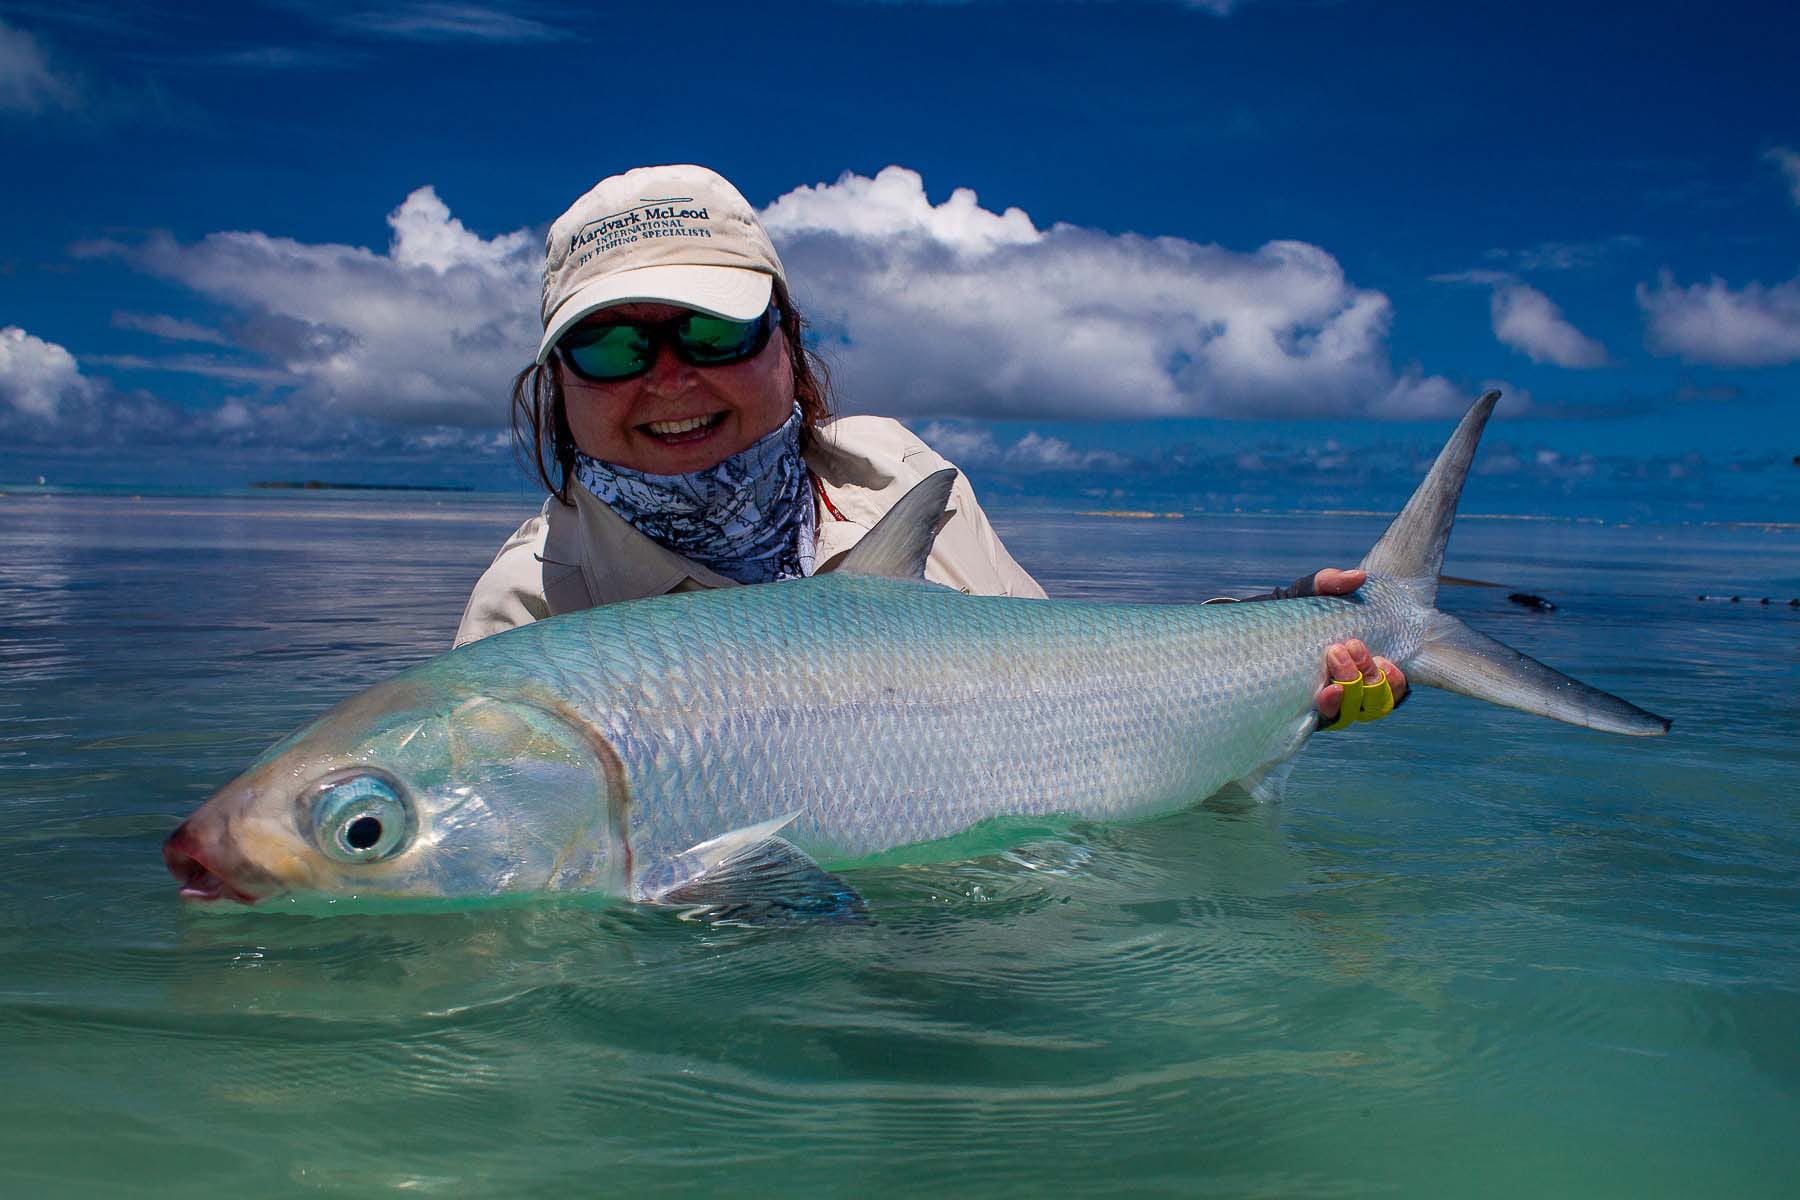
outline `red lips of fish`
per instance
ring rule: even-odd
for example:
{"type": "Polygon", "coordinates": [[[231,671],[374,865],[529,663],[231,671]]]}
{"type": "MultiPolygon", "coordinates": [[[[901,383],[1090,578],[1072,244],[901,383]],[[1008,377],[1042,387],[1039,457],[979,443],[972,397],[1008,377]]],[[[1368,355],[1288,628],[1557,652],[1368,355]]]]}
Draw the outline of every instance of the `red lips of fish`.
{"type": "Polygon", "coordinates": [[[203,847],[188,823],[183,823],[165,841],[162,851],[165,864],[170,872],[182,886],[179,893],[182,898],[205,901],[231,900],[247,904],[255,903],[258,897],[241,889],[202,857],[203,847]]]}

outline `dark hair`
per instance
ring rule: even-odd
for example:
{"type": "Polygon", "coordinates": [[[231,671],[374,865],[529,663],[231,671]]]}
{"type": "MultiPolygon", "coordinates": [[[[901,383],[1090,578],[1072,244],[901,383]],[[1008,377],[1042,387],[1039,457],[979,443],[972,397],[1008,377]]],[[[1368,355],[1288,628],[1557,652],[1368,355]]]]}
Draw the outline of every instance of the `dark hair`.
{"type": "MultiPolygon", "coordinates": [[[[530,365],[516,376],[511,387],[512,434],[515,450],[523,466],[537,477],[549,492],[566,505],[577,449],[568,421],[562,388],[550,361],[530,365]]],[[[775,280],[772,299],[779,309],[781,334],[787,344],[801,416],[801,449],[807,449],[817,428],[832,417],[832,400],[829,370],[820,357],[806,346],[802,335],[808,324],[792,303],[783,282],[775,280]]]]}

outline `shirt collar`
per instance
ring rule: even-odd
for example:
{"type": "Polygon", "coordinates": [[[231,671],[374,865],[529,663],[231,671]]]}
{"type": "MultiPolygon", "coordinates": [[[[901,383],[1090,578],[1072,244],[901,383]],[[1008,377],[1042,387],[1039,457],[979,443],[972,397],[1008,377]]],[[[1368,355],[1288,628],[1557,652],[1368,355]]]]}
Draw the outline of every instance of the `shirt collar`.
{"type": "Polygon", "coordinates": [[[640,532],[579,484],[567,489],[580,520],[563,525],[560,531],[552,524],[552,536],[546,537],[545,559],[579,565],[594,605],[668,593],[682,587],[686,579],[706,588],[733,586],[735,582],[661,545],[640,532]]]}

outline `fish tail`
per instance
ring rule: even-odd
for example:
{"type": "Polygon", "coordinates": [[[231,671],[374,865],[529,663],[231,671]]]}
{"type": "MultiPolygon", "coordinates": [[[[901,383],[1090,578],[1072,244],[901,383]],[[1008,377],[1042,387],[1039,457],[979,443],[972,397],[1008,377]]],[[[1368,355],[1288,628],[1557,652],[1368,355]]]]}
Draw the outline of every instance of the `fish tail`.
{"type": "Polygon", "coordinates": [[[1445,548],[1477,444],[1501,392],[1490,389],[1472,405],[1405,506],[1360,564],[1362,570],[1405,584],[1424,607],[1434,607],[1445,548]]]}
{"type": "Polygon", "coordinates": [[[1451,615],[1435,611],[1428,618],[1425,641],[1418,652],[1404,663],[1409,680],[1591,729],[1636,736],[1657,736],[1667,732],[1672,723],[1614,695],[1578,681],[1474,629],[1451,615]]]}
{"type": "Polygon", "coordinates": [[[1382,576],[1402,585],[1426,611],[1421,648],[1401,662],[1409,680],[1589,728],[1630,735],[1651,736],[1666,733],[1672,723],[1618,697],[1575,680],[1470,627],[1435,607],[1439,576],[1446,545],[1475,449],[1500,393],[1488,391],[1470,407],[1412,497],[1359,565],[1373,576],[1382,576]]]}

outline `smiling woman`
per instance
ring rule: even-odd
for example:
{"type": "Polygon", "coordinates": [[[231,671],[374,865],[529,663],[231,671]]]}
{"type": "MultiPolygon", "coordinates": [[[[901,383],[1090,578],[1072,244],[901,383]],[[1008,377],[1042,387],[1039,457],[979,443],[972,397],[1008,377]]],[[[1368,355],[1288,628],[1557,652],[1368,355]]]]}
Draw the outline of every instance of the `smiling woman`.
{"type": "MultiPolygon", "coordinates": [[[[728,181],[701,166],[639,168],[600,182],[554,223],[547,238],[540,348],[536,360],[513,383],[514,434],[550,494],[540,513],[517,531],[473,590],[457,635],[457,645],[558,613],[670,592],[779,580],[830,570],[912,485],[949,464],[896,421],[864,416],[832,420],[827,371],[803,342],[804,319],[791,299],[782,264],[754,210],[728,181]]],[[[975,594],[1043,597],[1042,588],[1008,555],[965,481],[959,479],[926,569],[928,578],[975,594]]]]}

